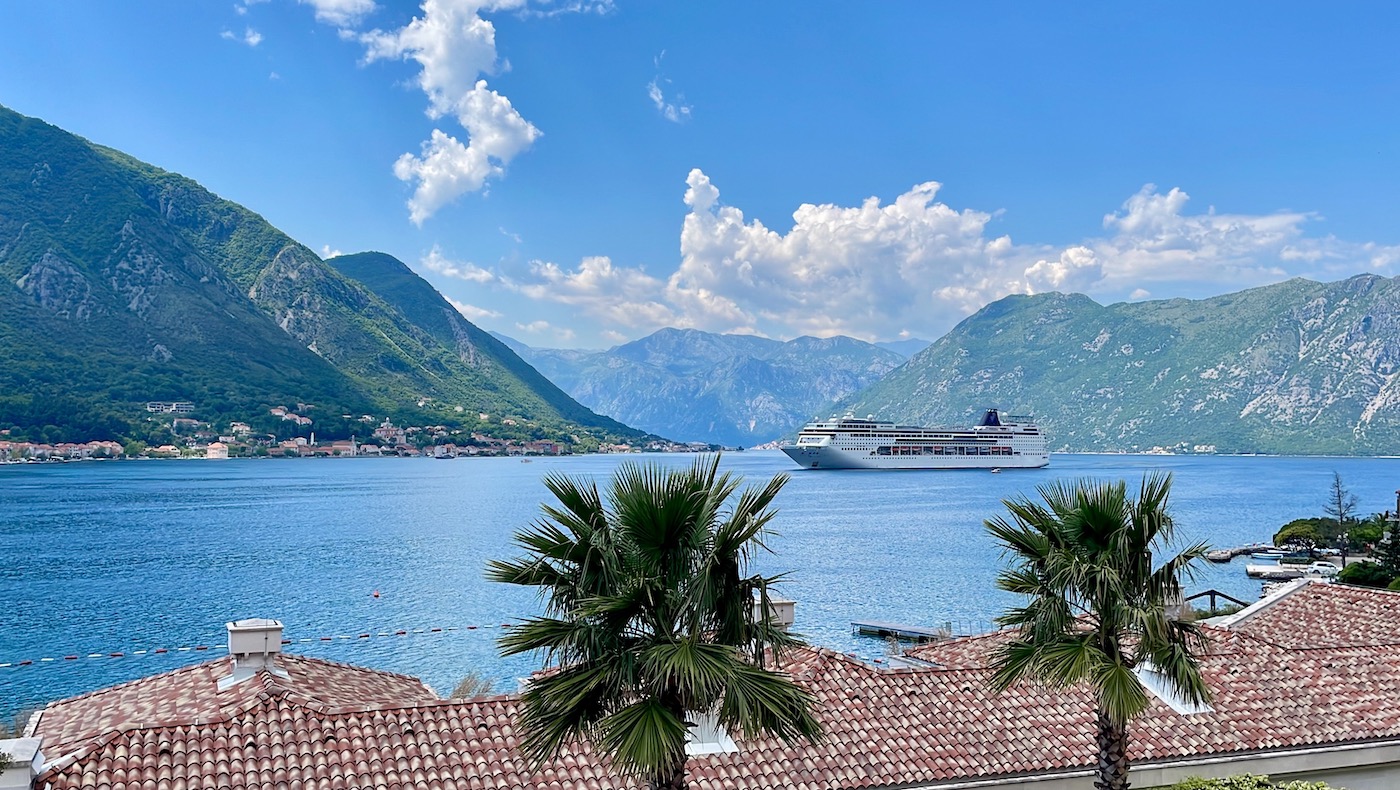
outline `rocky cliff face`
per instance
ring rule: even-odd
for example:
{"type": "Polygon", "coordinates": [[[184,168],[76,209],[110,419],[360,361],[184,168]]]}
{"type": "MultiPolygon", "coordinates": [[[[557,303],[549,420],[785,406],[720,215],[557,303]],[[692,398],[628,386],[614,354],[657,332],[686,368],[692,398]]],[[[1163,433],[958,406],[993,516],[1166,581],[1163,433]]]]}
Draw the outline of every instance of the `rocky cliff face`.
{"type": "Polygon", "coordinates": [[[1400,445],[1400,280],[1364,275],[1331,284],[1297,280],[1198,301],[1180,299],[1100,306],[1082,295],[1011,296],[980,310],[892,375],[849,400],[849,407],[905,421],[959,424],[991,405],[1037,413],[1056,447],[1079,450],[1133,450],[1158,446],[1184,450],[1214,446],[1218,451],[1289,453],[1396,453],[1400,445]]]}

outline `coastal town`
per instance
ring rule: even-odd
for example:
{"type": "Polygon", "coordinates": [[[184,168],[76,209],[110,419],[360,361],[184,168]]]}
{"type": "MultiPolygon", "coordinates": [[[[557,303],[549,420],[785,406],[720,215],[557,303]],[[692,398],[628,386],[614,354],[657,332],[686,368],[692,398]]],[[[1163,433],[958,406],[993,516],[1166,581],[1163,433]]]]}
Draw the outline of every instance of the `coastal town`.
{"type": "MultiPolygon", "coordinates": [[[[317,441],[312,404],[298,403],[292,408],[278,405],[267,410],[268,417],[304,435],[279,438],[279,432],[257,432],[249,422],[235,420],[224,423],[196,419],[194,402],[152,402],[145,407],[150,419],[167,428],[172,440],[158,445],[108,440],[49,443],[12,439],[8,429],[0,429],[0,463],[30,463],[132,459],[324,458],[391,457],[429,457],[439,459],[505,456],[557,456],[577,453],[572,444],[546,439],[499,438],[479,430],[464,430],[443,425],[397,425],[388,417],[341,415],[343,420],[352,420],[364,426],[364,436],[317,441]]],[[[637,443],[601,443],[589,452],[612,453],[701,452],[718,449],[715,445],[654,439],[637,443]]],[[[518,420],[508,417],[498,420],[504,428],[521,428],[518,420]]],[[[478,421],[489,422],[491,414],[479,413],[478,421]]]]}

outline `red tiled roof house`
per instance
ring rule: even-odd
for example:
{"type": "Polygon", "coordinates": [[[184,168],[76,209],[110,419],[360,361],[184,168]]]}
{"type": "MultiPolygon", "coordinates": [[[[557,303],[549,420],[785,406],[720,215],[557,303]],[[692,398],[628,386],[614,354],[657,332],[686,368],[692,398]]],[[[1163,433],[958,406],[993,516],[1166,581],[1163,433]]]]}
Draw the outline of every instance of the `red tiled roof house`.
{"type": "MultiPolygon", "coordinates": [[[[165,788],[462,788],[606,789],[638,787],[583,744],[535,769],[518,754],[514,696],[443,701],[413,678],[273,651],[268,655],[244,653],[54,703],[36,715],[27,734],[42,739],[33,784],[46,790],[165,788]]],[[[1131,728],[1134,788],[1164,787],[1185,777],[1253,773],[1324,780],[1354,790],[1400,787],[1400,593],[1301,582],[1208,628],[1212,645],[1202,667],[1215,696],[1208,710],[1187,712],[1161,698],[1131,728]]],[[[999,695],[987,690],[986,659],[999,634],[936,643],[911,651],[902,668],[877,668],[827,650],[795,650],[782,666],[816,695],[827,736],[820,744],[788,746],[774,740],[734,738],[734,747],[691,756],[691,785],[700,790],[885,788],[1066,790],[1091,787],[1095,752],[1092,700],[1085,692],[1058,693],[1027,686],[999,695]]]]}

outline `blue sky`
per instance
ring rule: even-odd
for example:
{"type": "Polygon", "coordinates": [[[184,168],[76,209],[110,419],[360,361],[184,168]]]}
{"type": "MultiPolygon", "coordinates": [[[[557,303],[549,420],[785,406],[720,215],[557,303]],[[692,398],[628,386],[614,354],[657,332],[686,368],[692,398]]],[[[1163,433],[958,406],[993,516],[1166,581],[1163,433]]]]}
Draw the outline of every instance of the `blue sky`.
{"type": "Polygon", "coordinates": [[[1018,292],[1082,291],[1102,301],[1208,295],[1298,276],[1332,280],[1360,272],[1399,274],[1400,68],[1393,55],[1397,12],[1383,4],[1226,4],[644,3],[627,0],[429,0],[423,4],[359,0],[104,3],[0,4],[0,103],[187,176],[249,207],[317,251],[384,250],[408,262],[479,324],[539,346],[607,346],[670,325],[788,337],[842,333],[869,339],[936,336],[991,299],[1018,292]]]}

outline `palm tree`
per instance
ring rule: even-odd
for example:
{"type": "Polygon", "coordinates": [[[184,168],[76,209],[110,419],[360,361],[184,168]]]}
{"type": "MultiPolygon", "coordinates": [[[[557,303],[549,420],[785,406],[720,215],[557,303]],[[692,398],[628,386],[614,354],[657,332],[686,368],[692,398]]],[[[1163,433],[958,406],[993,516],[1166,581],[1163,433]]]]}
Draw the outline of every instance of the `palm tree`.
{"type": "Polygon", "coordinates": [[[788,479],[780,474],[763,486],[747,488],[731,502],[741,480],[718,472],[719,456],[703,457],[687,470],[667,470],[654,465],[624,464],[614,475],[605,503],[593,481],[549,474],[543,481],[558,503],[542,505],[544,518],[514,536],[526,556],[487,565],[490,580],[538,588],[546,613],[525,620],[498,641],[505,656],[543,650],[551,670],[535,678],[521,697],[522,752],[537,765],[569,743],[586,739],[622,770],[666,790],[684,789],[688,727],[696,715],[713,716],[721,726],[749,735],[770,734],[791,742],[821,736],[811,695],[786,675],[762,666],[766,647],[774,656],[802,642],[759,613],[770,611],[770,588],[779,578],[748,573],[747,566],[756,550],[765,550],[765,528],[776,513],[769,506],[788,479]]]}
{"type": "Polygon", "coordinates": [[[1125,482],[1055,483],[1038,488],[1043,504],[1024,498],[1004,501],[1011,518],[995,517],[985,524],[1013,562],[997,576],[998,588],[1030,598],[1024,605],[1008,610],[997,622],[1015,628],[1014,636],[994,652],[991,685],[1000,692],[1027,678],[1059,689],[1087,683],[1096,700],[1099,790],[1125,790],[1128,786],[1128,723],[1149,706],[1149,697],[1135,670],[1152,672],[1178,699],[1195,706],[1208,702],[1210,693],[1201,676],[1198,660],[1206,641],[1198,625],[1178,619],[1168,610],[1182,602],[1182,579],[1206,550],[1205,544],[1192,545],[1164,562],[1154,563],[1154,550],[1164,548],[1173,541],[1174,525],[1166,507],[1172,481],[1169,474],[1144,477],[1136,500],[1127,495],[1125,482]]]}

